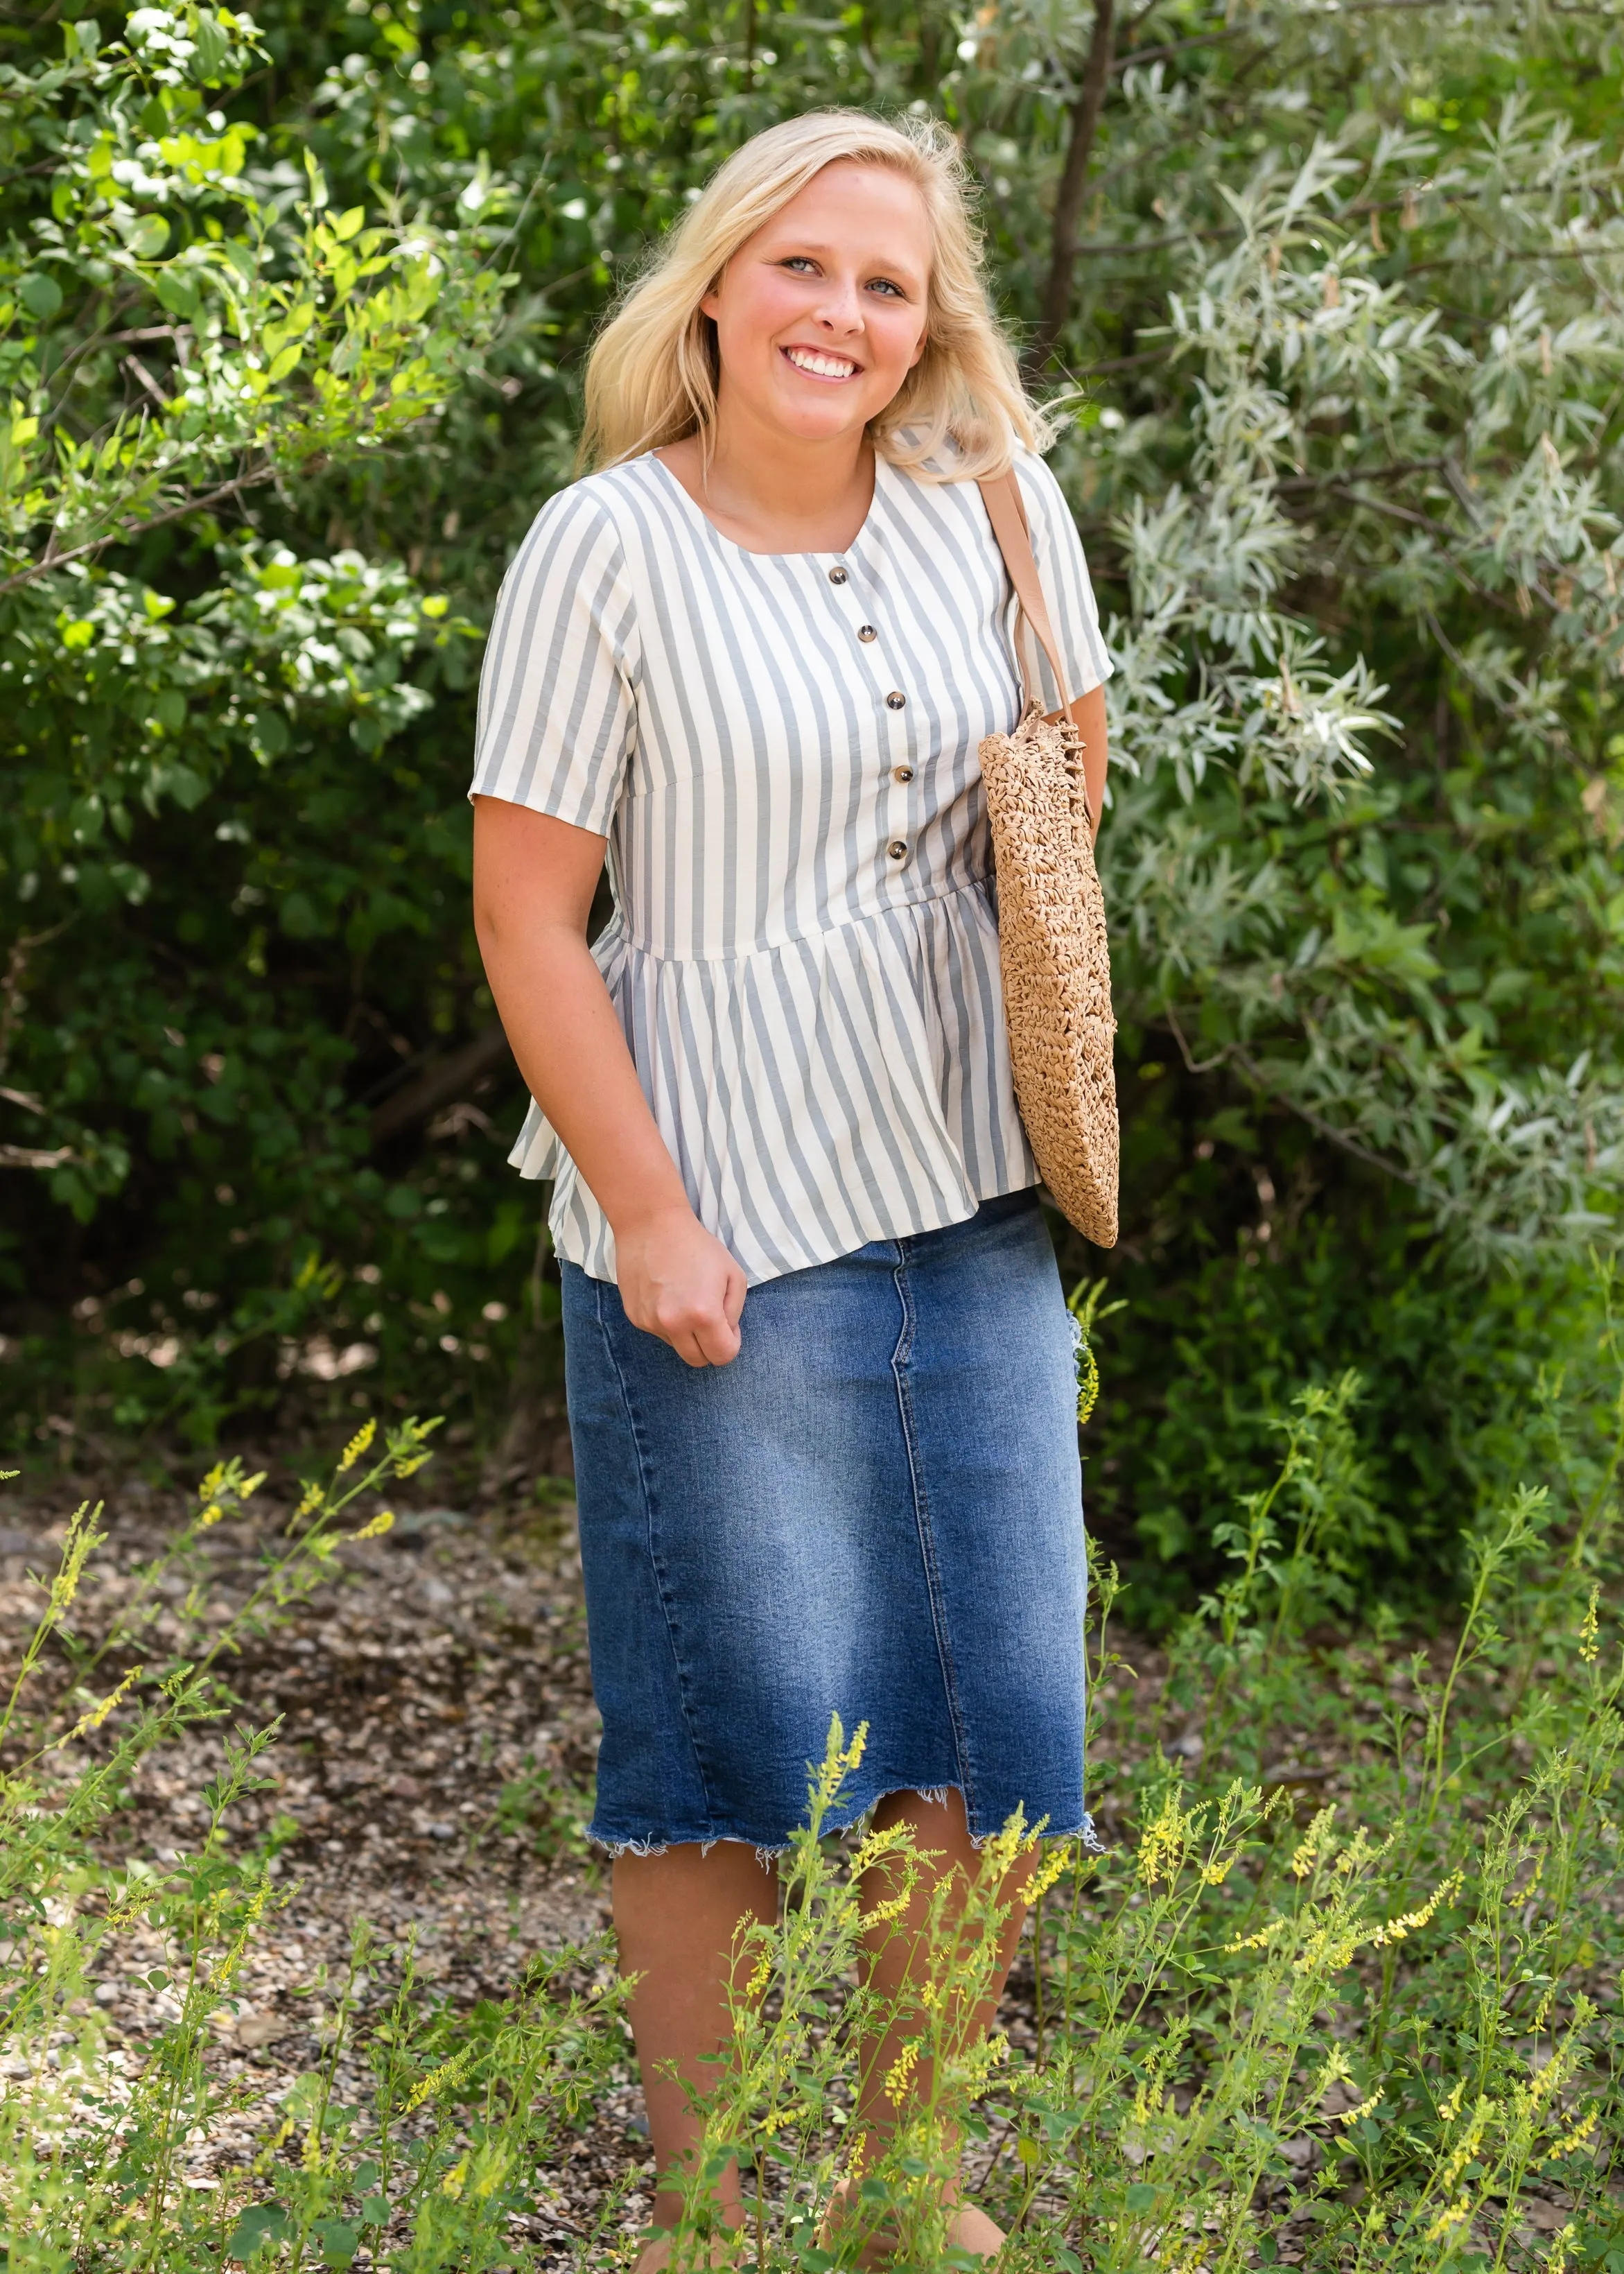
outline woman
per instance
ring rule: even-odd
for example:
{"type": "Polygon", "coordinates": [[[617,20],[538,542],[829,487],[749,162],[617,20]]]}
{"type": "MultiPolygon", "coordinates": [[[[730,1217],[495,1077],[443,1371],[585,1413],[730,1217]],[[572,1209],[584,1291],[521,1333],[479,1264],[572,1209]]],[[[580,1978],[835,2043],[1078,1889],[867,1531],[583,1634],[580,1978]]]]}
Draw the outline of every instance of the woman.
{"type": "MultiPolygon", "coordinates": [[[[613,1904],[659,2175],[655,2227],[672,2227],[697,2127],[686,2094],[726,2033],[730,1945],[740,1922],[775,1916],[773,1856],[797,1826],[833,1713],[871,1731],[850,1811],[909,1826],[939,1871],[973,1879],[978,1845],[1018,1808],[1056,1834],[1086,1830],[1081,1781],[1085,1581],[1072,1337],[1011,1084],[978,742],[1020,715],[1013,600],[975,480],[1015,463],[1086,747],[1092,812],[1104,790],[1106,659],[1075,528],[1036,448],[1042,430],[990,312],[953,143],[936,128],[824,111],[763,132],[723,166],[598,339],[588,369],[585,459],[599,468],[547,502],[504,583],[484,674],[476,779],[476,922],[492,989],[535,1103],[514,1156],[524,1175],[556,1179],[550,1224],[560,1262],[593,1679],[604,1725],[594,1835],[614,1852],[613,1904]],[[590,953],[584,933],[606,846],[616,915],[590,953]]],[[[879,1988],[902,1989],[911,1960],[906,1934],[872,1954],[879,1988]]],[[[964,2204],[951,2240],[990,2255],[999,2230],[964,2204]]],[[[891,2118],[878,2058],[866,2063],[865,2113],[876,2130],[891,2118]]]]}

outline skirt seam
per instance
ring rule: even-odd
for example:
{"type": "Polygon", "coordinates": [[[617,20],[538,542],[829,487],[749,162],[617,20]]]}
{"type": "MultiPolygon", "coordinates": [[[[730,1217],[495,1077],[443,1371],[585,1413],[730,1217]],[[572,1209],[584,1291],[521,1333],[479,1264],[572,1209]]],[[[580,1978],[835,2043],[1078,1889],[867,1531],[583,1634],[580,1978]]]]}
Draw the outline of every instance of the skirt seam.
{"type": "Polygon", "coordinates": [[[906,1280],[907,1257],[905,1246],[892,1274],[903,1312],[903,1325],[892,1353],[891,1367],[912,1491],[916,1530],[930,1608],[933,1632],[952,1735],[958,1777],[970,1827],[974,1827],[977,1811],[974,1786],[968,1762],[962,1708],[951,1645],[947,1634],[940,1575],[929,1517],[928,1492],[922,1474],[914,1416],[906,1381],[906,1367],[912,1349],[914,1319],[911,1293],[906,1280]]]}
{"type": "Polygon", "coordinates": [[[666,1571],[655,1542],[654,1494],[649,1474],[643,1441],[623,1369],[604,1314],[604,1289],[609,1283],[593,1283],[595,1289],[595,1303],[599,1328],[613,1370],[635,1457],[650,1564],[654,1574],[673,1668],[683,1725],[708,1819],[713,1819],[715,1812],[711,1786],[695,1734],[687,1679],[673,1620],[666,1571]]]}

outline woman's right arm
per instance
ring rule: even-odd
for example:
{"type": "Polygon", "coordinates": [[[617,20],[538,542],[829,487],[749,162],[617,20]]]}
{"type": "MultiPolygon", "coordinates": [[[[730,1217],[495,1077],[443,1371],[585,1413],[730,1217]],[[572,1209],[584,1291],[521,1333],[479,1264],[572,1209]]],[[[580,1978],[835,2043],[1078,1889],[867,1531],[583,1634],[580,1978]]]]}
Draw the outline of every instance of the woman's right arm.
{"type": "Polygon", "coordinates": [[[586,945],[587,921],[605,850],[604,837],[502,799],[479,794],[474,800],[474,908],[477,936],[498,1011],[523,1079],[608,1219],[615,1238],[617,1282],[632,1324],[663,1339],[690,1366],[726,1365],[737,1354],[746,1286],[743,1272],[726,1247],[699,1224],[647,1103],[607,989],[586,945]]]}

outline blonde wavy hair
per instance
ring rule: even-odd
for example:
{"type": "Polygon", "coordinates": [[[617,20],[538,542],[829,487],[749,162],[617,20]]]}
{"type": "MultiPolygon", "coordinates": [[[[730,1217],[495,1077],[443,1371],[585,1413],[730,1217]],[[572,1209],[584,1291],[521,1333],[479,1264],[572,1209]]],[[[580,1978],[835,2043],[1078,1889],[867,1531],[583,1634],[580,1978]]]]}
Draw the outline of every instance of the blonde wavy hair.
{"type": "Polygon", "coordinates": [[[763,131],[730,156],[661,243],[600,334],[587,361],[582,468],[617,463],[710,428],[716,416],[719,368],[715,326],[699,307],[734,254],[826,166],[842,161],[888,167],[915,184],[926,207],[933,245],[925,350],[891,403],[868,425],[877,454],[929,479],[958,480],[997,475],[1009,466],[1016,440],[1041,450],[1051,436],[1050,423],[1026,395],[1014,354],[997,325],[985,282],[980,235],[971,212],[967,169],[951,133],[935,119],[907,117],[893,124],[853,109],[813,111],[763,131]]]}

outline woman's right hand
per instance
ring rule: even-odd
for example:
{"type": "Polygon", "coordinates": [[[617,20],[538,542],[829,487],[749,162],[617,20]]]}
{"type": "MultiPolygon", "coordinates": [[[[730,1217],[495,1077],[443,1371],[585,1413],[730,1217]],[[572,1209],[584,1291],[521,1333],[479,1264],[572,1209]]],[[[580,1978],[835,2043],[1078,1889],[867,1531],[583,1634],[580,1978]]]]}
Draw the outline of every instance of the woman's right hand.
{"type": "Polygon", "coordinates": [[[475,912],[486,973],[515,1056],[537,1103],[564,1144],[614,1231],[618,1281],[627,1314],[635,1327],[660,1337],[691,1367],[727,1365],[737,1354],[747,1283],[734,1258],[697,1220],[641,1086],[620,1016],[586,944],[586,927],[606,847],[604,837],[492,796],[475,799],[475,912]]]}
{"type": "Polygon", "coordinates": [[[664,1340],[689,1367],[726,1366],[736,1357],[741,1346],[740,1321],[746,1296],[746,1276],[733,1256],[684,1203],[614,1227],[617,1281],[626,1314],[633,1325],[664,1340]]]}

